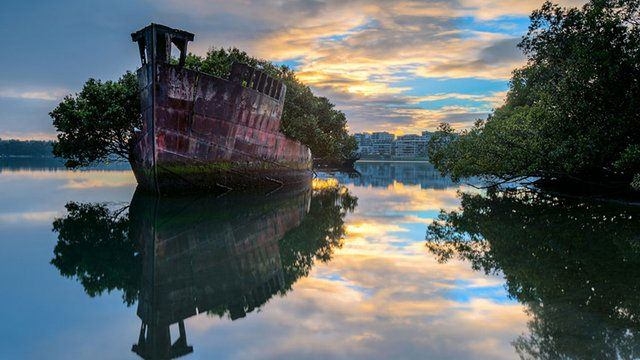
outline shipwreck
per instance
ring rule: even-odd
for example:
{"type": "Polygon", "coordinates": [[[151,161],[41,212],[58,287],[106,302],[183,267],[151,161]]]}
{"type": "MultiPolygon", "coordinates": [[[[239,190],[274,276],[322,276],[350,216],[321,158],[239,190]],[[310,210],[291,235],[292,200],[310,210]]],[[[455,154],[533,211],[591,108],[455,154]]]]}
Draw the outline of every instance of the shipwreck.
{"type": "Polygon", "coordinates": [[[133,41],[138,43],[142,65],[137,71],[141,103],[142,127],[133,142],[131,165],[139,185],[144,190],[158,194],[167,194],[237,189],[272,189],[307,182],[312,178],[312,159],[310,149],[299,142],[289,139],[279,131],[286,90],[285,84],[260,70],[241,63],[233,63],[228,80],[184,68],[188,42],[193,41],[195,34],[157,24],[152,24],[130,35],[133,41]],[[171,58],[173,45],[179,52],[178,60],[171,58]]]}

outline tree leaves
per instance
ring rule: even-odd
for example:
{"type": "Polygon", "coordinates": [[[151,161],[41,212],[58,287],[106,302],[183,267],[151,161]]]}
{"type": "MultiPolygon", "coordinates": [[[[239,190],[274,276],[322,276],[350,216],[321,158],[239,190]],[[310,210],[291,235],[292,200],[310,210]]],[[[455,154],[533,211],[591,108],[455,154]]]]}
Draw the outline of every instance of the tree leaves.
{"type": "Polygon", "coordinates": [[[52,148],[55,156],[66,159],[65,165],[70,168],[88,166],[97,162],[108,160],[110,156],[114,155],[123,160],[129,160],[132,139],[134,135],[134,128],[141,128],[140,104],[138,90],[138,82],[135,74],[128,72],[115,82],[90,79],[85,83],[82,91],[74,96],[68,96],[49,114],[53,119],[53,124],[58,132],[57,141],[52,148]]]}
{"type": "Polygon", "coordinates": [[[247,53],[236,48],[211,48],[204,58],[190,53],[186,58],[185,67],[223,78],[229,77],[232,63],[239,62],[261,69],[273,77],[283,80],[287,88],[281,124],[281,131],[288,137],[304,144],[310,148],[314,157],[332,160],[344,160],[352,157],[357,148],[355,138],[348,134],[346,115],[337,109],[327,98],[314,95],[311,89],[300,81],[293,70],[286,66],[278,66],[268,61],[251,57],[247,53]]]}
{"type": "MultiPolygon", "coordinates": [[[[58,132],[58,140],[54,145],[53,154],[66,160],[65,165],[70,168],[84,167],[113,158],[128,160],[131,156],[132,142],[135,128],[142,128],[137,76],[128,72],[117,81],[102,81],[90,78],[84,85],[82,91],[74,96],[68,96],[49,114],[53,119],[53,124],[58,132]]],[[[287,91],[281,125],[281,131],[288,137],[301,142],[309,147],[315,157],[333,160],[344,160],[352,157],[357,148],[355,138],[347,133],[347,117],[326,98],[315,96],[309,87],[298,80],[293,70],[285,66],[278,66],[268,61],[251,57],[247,53],[236,48],[222,49],[211,48],[204,58],[190,53],[186,58],[185,67],[222,78],[228,78],[233,63],[238,62],[259,68],[274,77],[282,79],[287,86],[287,91]]]]}
{"type": "Polygon", "coordinates": [[[550,179],[576,179],[580,181],[603,182],[620,181],[630,184],[634,174],[640,174],[640,163],[629,160],[629,151],[640,144],[640,52],[639,1],[593,0],[581,9],[559,7],[548,2],[532,14],[529,30],[519,45],[528,59],[527,66],[514,71],[505,105],[495,111],[486,122],[460,134],[458,140],[437,143],[442,136],[451,137],[448,133],[435,137],[430,149],[432,160],[438,169],[455,177],[474,176],[491,176],[504,179],[519,176],[534,176],[550,179]]]}

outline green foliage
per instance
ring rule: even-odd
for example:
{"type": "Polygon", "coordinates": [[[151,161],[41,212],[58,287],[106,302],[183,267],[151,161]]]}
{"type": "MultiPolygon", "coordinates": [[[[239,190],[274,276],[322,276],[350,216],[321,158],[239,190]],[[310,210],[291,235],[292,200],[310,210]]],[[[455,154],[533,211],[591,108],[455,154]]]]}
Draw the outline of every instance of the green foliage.
{"type": "Polygon", "coordinates": [[[560,198],[556,195],[522,190],[489,191],[487,195],[461,194],[461,210],[450,212],[442,212],[436,221],[430,225],[427,234],[427,247],[442,263],[456,257],[471,262],[474,269],[504,276],[509,295],[527,307],[530,317],[529,334],[521,336],[513,343],[522,358],[551,359],[636,359],[640,354],[640,284],[637,280],[640,275],[640,227],[638,207],[580,199],[560,198]]]}
{"type": "Polygon", "coordinates": [[[9,157],[52,157],[52,153],[53,141],[40,141],[32,140],[24,141],[11,139],[7,140],[0,139],[0,157],[6,156],[9,157]]]}
{"type": "Polygon", "coordinates": [[[50,261],[60,272],[64,277],[75,277],[83,286],[87,294],[92,297],[117,289],[123,292],[123,301],[130,306],[137,300],[139,289],[139,278],[141,270],[141,257],[137,240],[129,237],[129,219],[124,208],[116,211],[111,210],[104,204],[82,204],[71,202],[65,205],[68,213],[65,217],[56,219],[53,223],[53,231],[58,233],[58,241],[54,249],[54,258],[50,261]]]}
{"type": "Polygon", "coordinates": [[[244,63],[262,70],[271,76],[283,80],[287,88],[281,125],[281,131],[288,137],[304,144],[310,148],[314,157],[331,160],[343,160],[353,157],[357,147],[355,138],[347,133],[347,120],[345,114],[335,109],[334,105],[327,98],[315,96],[309,87],[303,84],[296,76],[294,71],[285,66],[277,66],[268,61],[251,57],[247,53],[236,48],[211,48],[204,57],[191,54],[186,57],[185,67],[223,78],[227,78],[230,74],[231,66],[234,62],[244,63]]]}
{"type": "MultiPolygon", "coordinates": [[[[54,145],[53,154],[66,160],[66,166],[72,168],[82,167],[110,159],[114,155],[120,159],[129,160],[135,128],[141,128],[141,123],[138,84],[135,74],[128,72],[116,82],[90,79],[86,82],[81,92],[75,96],[67,96],[50,114],[58,133],[58,140],[54,145]]],[[[185,67],[225,79],[229,76],[232,64],[237,61],[263,70],[272,76],[283,80],[287,87],[281,126],[281,131],[288,137],[304,144],[309,147],[316,158],[340,161],[353,157],[357,148],[355,138],[348,134],[346,117],[327,98],[315,96],[310,88],[297,79],[294,71],[285,66],[278,66],[268,61],[251,57],[247,53],[236,48],[222,49],[211,48],[203,58],[193,54],[186,56],[185,67]]]]}
{"type": "Polygon", "coordinates": [[[527,66],[514,71],[505,105],[499,108],[485,121],[479,122],[471,129],[457,133],[445,127],[435,135],[429,147],[429,156],[439,170],[456,178],[471,176],[484,176],[505,179],[534,176],[546,179],[631,183],[634,174],[640,174],[640,127],[638,121],[640,114],[640,0],[593,0],[581,9],[559,7],[548,2],[532,14],[530,27],[519,46],[528,58],[527,66]]]}
{"type": "Polygon", "coordinates": [[[109,81],[103,82],[91,78],[85,83],[82,91],[74,96],[68,96],[49,114],[53,119],[53,124],[58,132],[57,141],[54,145],[53,154],[66,160],[65,166],[72,168],[87,166],[107,160],[114,155],[123,160],[129,160],[135,128],[141,129],[140,101],[139,97],[137,75],[127,71],[117,82],[109,81]]]}

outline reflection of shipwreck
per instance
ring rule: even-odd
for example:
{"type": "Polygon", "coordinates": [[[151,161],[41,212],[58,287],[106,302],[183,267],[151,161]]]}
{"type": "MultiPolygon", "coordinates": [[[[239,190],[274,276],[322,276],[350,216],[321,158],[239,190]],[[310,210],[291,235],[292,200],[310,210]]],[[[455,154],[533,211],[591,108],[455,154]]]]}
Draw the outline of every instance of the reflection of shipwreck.
{"type": "Polygon", "coordinates": [[[168,359],[181,356],[194,351],[187,343],[184,319],[205,312],[221,316],[227,314],[232,319],[240,318],[267,302],[271,297],[285,288],[279,241],[288,231],[300,225],[308,209],[311,197],[310,188],[306,188],[259,199],[255,197],[227,196],[219,199],[209,198],[164,198],[150,197],[137,193],[131,204],[132,235],[140,239],[143,253],[142,281],[137,312],[142,321],[139,340],[131,349],[143,358],[168,359]],[[172,344],[169,326],[178,323],[179,337],[172,344]]]}
{"type": "Polygon", "coordinates": [[[143,127],[134,144],[131,164],[139,184],[147,191],[158,193],[190,192],[223,188],[272,188],[309,181],[311,174],[311,153],[307,147],[284,136],[280,131],[280,120],[283,110],[286,87],[282,82],[257,69],[242,64],[234,63],[228,80],[184,68],[188,42],[193,40],[194,34],[160,25],[152,24],[132,34],[132,39],[138,43],[143,66],[138,71],[143,127]],[[176,46],[180,54],[177,64],[171,64],[171,45],[176,46]]]}
{"type": "Polygon", "coordinates": [[[114,209],[103,203],[68,203],[66,216],[53,220],[53,230],[59,235],[51,262],[63,276],[76,278],[83,286],[87,294],[92,297],[116,289],[122,291],[124,304],[131,305],[138,301],[138,315],[142,321],[139,339],[132,350],[146,359],[169,359],[193,352],[186,340],[185,319],[201,313],[237,319],[262,306],[274,295],[288,293],[297,280],[308,275],[315,263],[330,261],[334,249],[341,246],[345,235],[344,216],[357,207],[357,199],[336,181],[317,179],[303,186],[281,189],[267,196],[233,193],[220,197],[187,197],[177,198],[155,197],[136,192],[129,207],[114,209]],[[170,327],[177,325],[179,333],[172,343],[170,327]]]}

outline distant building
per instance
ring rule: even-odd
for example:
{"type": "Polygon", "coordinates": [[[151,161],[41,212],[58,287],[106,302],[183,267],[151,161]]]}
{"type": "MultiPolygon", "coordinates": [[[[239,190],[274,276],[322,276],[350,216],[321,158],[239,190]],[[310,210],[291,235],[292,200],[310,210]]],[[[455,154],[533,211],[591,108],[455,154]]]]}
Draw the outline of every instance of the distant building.
{"type": "Polygon", "coordinates": [[[421,147],[419,150],[420,156],[427,158],[428,158],[428,145],[433,133],[429,131],[422,131],[421,137],[422,139],[421,147]]]}
{"type": "Polygon", "coordinates": [[[431,138],[433,134],[433,132],[427,131],[422,131],[422,135],[421,133],[422,138],[426,140],[427,143],[431,138]]]}
{"type": "Polygon", "coordinates": [[[427,144],[421,135],[409,134],[408,135],[398,136],[395,142],[395,157],[402,159],[409,159],[422,158],[427,155],[427,144]]]}
{"type": "Polygon", "coordinates": [[[372,155],[375,155],[383,157],[392,157],[393,145],[395,139],[395,135],[387,132],[375,132],[371,134],[372,148],[372,155]]]}
{"type": "Polygon", "coordinates": [[[358,151],[361,156],[365,158],[379,158],[386,159],[390,158],[407,159],[426,159],[427,155],[427,146],[432,134],[430,131],[423,131],[421,135],[411,134],[395,137],[395,135],[387,132],[359,133],[354,134],[358,147],[358,151]]]}
{"type": "Polygon", "coordinates": [[[364,132],[366,133],[358,133],[354,134],[357,143],[358,149],[358,153],[362,156],[369,156],[373,154],[373,149],[371,137],[370,133],[364,132]]]}

